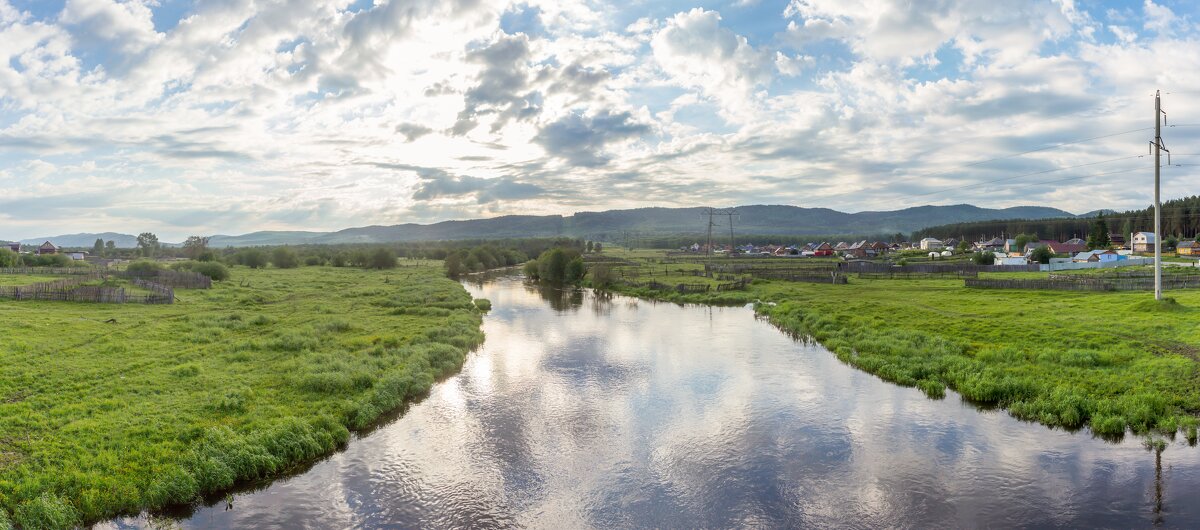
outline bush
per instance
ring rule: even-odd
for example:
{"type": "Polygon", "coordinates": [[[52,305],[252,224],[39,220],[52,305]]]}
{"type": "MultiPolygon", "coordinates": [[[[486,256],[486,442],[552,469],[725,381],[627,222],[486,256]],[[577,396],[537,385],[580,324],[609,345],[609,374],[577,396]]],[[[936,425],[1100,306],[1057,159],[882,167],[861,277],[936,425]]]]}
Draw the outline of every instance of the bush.
{"type": "Polygon", "coordinates": [[[47,255],[24,255],[21,257],[23,265],[31,267],[69,267],[75,265],[74,261],[64,254],[49,254],[47,255]]]}
{"type": "Polygon", "coordinates": [[[156,262],[143,260],[130,263],[126,268],[126,272],[131,275],[142,277],[152,277],[157,275],[160,271],[165,270],[163,266],[156,262]]]}
{"type": "Polygon", "coordinates": [[[391,269],[397,267],[397,257],[394,251],[381,247],[374,250],[370,255],[368,262],[368,268],[379,269],[391,269]]]}
{"type": "Polygon", "coordinates": [[[321,266],[325,264],[325,259],[319,256],[313,255],[308,255],[304,260],[304,266],[321,266]]]}
{"type": "Polygon", "coordinates": [[[255,269],[264,268],[269,261],[265,252],[259,249],[249,249],[239,252],[236,256],[236,261],[241,264],[255,269]]]}
{"type": "Polygon", "coordinates": [[[1040,246],[1032,251],[1031,256],[1032,261],[1043,264],[1048,264],[1054,256],[1053,251],[1047,246],[1040,246]]]}
{"type": "Polygon", "coordinates": [[[490,311],[492,307],[492,303],[487,299],[480,298],[475,300],[475,306],[481,311],[485,312],[490,311]]]}
{"type": "Polygon", "coordinates": [[[995,262],[995,254],[991,252],[980,252],[975,254],[972,258],[973,262],[978,265],[993,265],[995,262]]]}
{"type": "Polygon", "coordinates": [[[299,260],[297,254],[291,249],[287,247],[277,247],[272,253],[271,264],[278,268],[285,269],[295,268],[299,266],[299,260]]]}
{"type": "Polygon", "coordinates": [[[197,273],[208,277],[214,281],[223,281],[228,279],[230,275],[229,270],[222,263],[210,261],[211,262],[197,262],[192,266],[191,270],[197,273]]]}
{"type": "MultiPolygon", "coordinates": [[[[7,248],[0,248],[0,267],[17,267],[21,261],[19,254],[18,254],[7,248]]],[[[4,524],[2,520],[0,520],[0,524],[4,524]]],[[[0,530],[4,527],[0,526],[0,530]]]]}

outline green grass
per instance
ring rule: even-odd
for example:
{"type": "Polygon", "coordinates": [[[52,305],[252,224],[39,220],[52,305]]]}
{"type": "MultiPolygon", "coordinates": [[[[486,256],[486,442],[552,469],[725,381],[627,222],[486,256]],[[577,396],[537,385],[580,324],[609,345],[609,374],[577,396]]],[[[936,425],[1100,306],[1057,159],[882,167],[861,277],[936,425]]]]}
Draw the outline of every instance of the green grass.
{"type": "MultiPolygon", "coordinates": [[[[1086,292],[965,289],[961,280],[859,280],[852,275],[848,286],[755,280],[746,291],[685,294],[616,287],[629,294],[678,302],[719,303],[762,301],[755,308],[783,329],[815,338],[846,363],[900,385],[917,387],[932,398],[941,398],[949,387],[971,401],[1004,408],[1018,418],[1064,428],[1090,427],[1099,436],[1121,436],[1127,429],[1139,434],[1161,433],[1172,436],[1181,431],[1194,444],[1200,403],[1200,290],[1170,291],[1171,301],[1155,302],[1149,292],[1086,292]]],[[[717,283],[655,264],[639,265],[641,282],[657,267],[655,279],[667,283],[717,283]]],[[[1001,277],[1041,275],[1045,273],[994,274],[1001,277]]]]}
{"type": "Polygon", "coordinates": [[[330,452],[348,440],[350,430],[367,427],[384,414],[427,392],[435,379],[458,370],[468,350],[482,342],[480,314],[468,293],[456,282],[444,278],[440,263],[383,271],[315,267],[286,270],[235,268],[232,280],[217,283],[212,290],[178,290],[180,301],[173,305],[129,305],[0,301],[0,449],[0,530],[11,523],[23,528],[62,528],[177,503],[185,503],[244,481],[268,478],[330,452]]]}

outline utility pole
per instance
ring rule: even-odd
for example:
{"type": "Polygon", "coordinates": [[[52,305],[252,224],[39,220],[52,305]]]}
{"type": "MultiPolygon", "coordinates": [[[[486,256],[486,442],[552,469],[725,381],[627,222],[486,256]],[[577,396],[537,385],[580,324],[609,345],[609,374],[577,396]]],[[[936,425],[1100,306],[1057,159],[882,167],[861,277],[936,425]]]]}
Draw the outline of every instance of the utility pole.
{"type": "Polygon", "coordinates": [[[717,212],[715,208],[708,208],[701,214],[709,216],[708,217],[706,249],[706,255],[711,255],[712,253],[713,230],[715,223],[713,219],[717,212]]]}
{"type": "MultiPolygon", "coordinates": [[[[1162,274],[1161,251],[1163,236],[1161,232],[1161,206],[1160,191],[1161,151],[1167,151],[1169,160],[1169,150],[1165,147],[1161,135],[1162,118],[1164,114],[1161,107],[1161,92],[1156,90],[1155,101],[1155,139],[1152,143],[1155,164],[1154,171],[1154,255],[1155,259],[1154,282],[1155,300],[1162,300],[1162,274]]],[[[1133,244],[1131,238],[1130,245],[1133,244]]]]}

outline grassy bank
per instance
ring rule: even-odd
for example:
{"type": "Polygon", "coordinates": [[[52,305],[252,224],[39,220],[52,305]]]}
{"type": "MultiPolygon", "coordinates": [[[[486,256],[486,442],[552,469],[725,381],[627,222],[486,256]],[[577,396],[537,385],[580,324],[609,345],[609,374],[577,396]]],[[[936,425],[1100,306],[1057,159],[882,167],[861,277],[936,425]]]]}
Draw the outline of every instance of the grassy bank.
{"type": "MultiPolygon", "coordinates": [[[[947,387],[976,402],[1003,407],[1018,418],[1066,428],[1088,427],[1101,436],[1121,436],[1128,429],[1136,433],[1183,434],[1194,443],[1200,406],[1200,334],[1200,290],[1171,292],[1178,304],[1154,304],[1150,293],[983,290],[964,289],[962,280],[861,280],[852,277],[848,286],[756,280],[744,291],[681,294],[618,286],[614,289],[642,297],[697,303],[762,302],[756,309],[785,330],[813,337],[846,363],[898,384],[918,387],[932,398],[943,398],[947,387]]],[[[651,274],[666,284],[713,281],[688,275],[689,265],[657,264],[640,265],[639,279],[651,274]]]]}
{"type": "Polygon", "coordinates": [[[462,286],[444,277],[440,263],[385,271],[314,267],[286,270],[236,268],[232,279],[205,291],[178,291],[179,303],[159,306],[0,301],[0,499],[0,529],[9,521],[24,528],[65,527],[170,504],[186,503],[239,482],[270,477],[328,453],[348,440],[350,431],[367,426],[387,412],[428,391],[434,379],[458,370],[468,350],[482,341],[479,312],[462,286]]]}

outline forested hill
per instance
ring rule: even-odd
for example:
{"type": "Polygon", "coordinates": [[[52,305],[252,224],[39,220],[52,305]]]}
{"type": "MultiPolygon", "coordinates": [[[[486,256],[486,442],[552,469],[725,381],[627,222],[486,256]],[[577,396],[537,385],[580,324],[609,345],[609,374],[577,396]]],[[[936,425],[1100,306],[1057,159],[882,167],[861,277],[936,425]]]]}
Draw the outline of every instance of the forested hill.
{"type": "MultiPolygon", "coordinates": [[[[441,222],[427,225],[411,224],[354,228],[329,233],[261,232],[239,236],[215,236],[210,243],[215,247],[275,244],[367,243],[404,241],[567,236],[601,240],[618,241],[627,231],[642,234],[698,234],[706,232],[708,220],[703,207],[689,208],[647,208],[593,212],[580,212],[570,216],[508,216],[486,219],[441,222]],[[277,233],[280,243],[271,243],[277,233]]],[[[989,209],[968,205],[914,207],[901,210],[846,213],[826,208],[805,208],[783,205],[738,206],[733,228],[737,233],[772,234],[855,234],[905,233],[936,224],[997,219],[1061,217],[1072,214],[1058,209],[1032,206],[1001,209],[989,209]]],[[[717,217],[716,232],[727,233],[727,218],[717,217]]]]}
{"type": "MultiPolygon", "coordinates": [[[[607,241],[619,241],[629,235],[643,236],[704,234],[709,226],[705,208],[657,208],[580,212],[570,216],[507,216],[485,219],[440,222],[432,224],[407,224],[350,228],[334,232],[266,231],[235,236],[213,235],[209,244],[215,248],[278,245],[380,243],[386,242],[549,237],[571,237],[607,241]]],[[[1053,208],[1029,206],[1000,209],[988,209],[965,204],[948,206],[921,206],[892,211],[872,211],[846,213],[827,208],[806,208],[784,205],[755,205],[738,207],[733,229],[739,234],[776,235],[878,234],[909,233],[928,226],[997,219],[1071,217],[1070,213],[1053,208]]],[[[75,234],[68,239],[38,238],[38,242],[49,240],[62,246],[90,246],[98,234],[75,234]]],[[[717,216],[715,232],[728,235],[728,218],[717,216]]],[[[102,238],[108,240],[120,234],[109,234],[102,238]]]]}
{"type": "MultiPolygon", "coordinates": [[[[1037,235],[1042,238],[1064,240],[1073,237],[1086,238],[1095,224],[1097,211],[1084,216],[1053,219],[1025,219],[956,223],[950,223],[917,231],[917,237],[964,238],[971,240],[1024,233],[1037,235]]],[[[1191,238],[1200,233],[1200,195],[1163,201],[1162,226],[1164,235],[1191,238]]],[[[1121,212],[1103,211],[1109,232],[1126,235],[1135,232],[1153,230],[1153,207],[1121,212]]]]}

